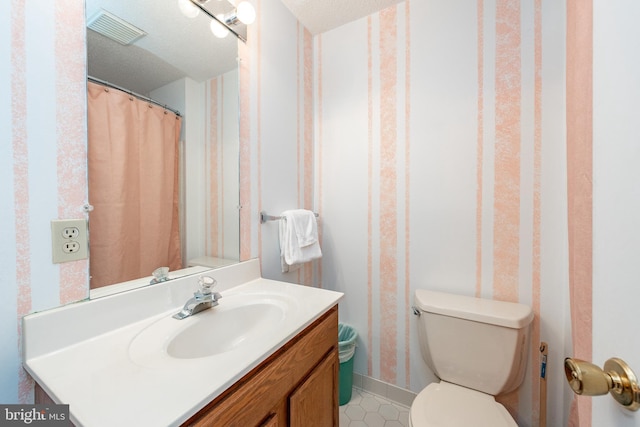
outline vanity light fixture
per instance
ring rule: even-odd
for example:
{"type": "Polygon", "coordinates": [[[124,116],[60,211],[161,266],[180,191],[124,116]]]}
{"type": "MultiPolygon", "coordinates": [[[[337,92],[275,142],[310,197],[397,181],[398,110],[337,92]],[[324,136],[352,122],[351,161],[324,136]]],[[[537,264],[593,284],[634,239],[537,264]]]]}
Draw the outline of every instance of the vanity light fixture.
{"type": "Polygon", "coordinates": [[[216,37],[221,38],[225,38],[229,34],[229,30],[227,26],[220,22],[224,22],[224,14],[220,14],[215,17],[219,20],[211,20],[210,27],[211,31],[216,37]]]}
{"type": "MultiPolygon", "coordinates": [[[[201,10],[212,19],[210,26],[212,33],[219,38],[224,38],[231,32],[243,40],[247,41],[232,28],[239,23],[250,25],[256,20],[256,12],[253,6],[249,1],[243,0],[238,3],[234,10],[225,14],[214,15],[203,7],[210,0],[178,0],[178,4],[181,11],[184,15],[190,18],[196,18],[201,10]]],[[[233,1],[229,1],[233,4],[233,1]]]]}
{"type": "Polygon", "coordinates": [[[178,0],[178,5],[180,9],[183,14],[184,15],[189,18],[194,18],[198,16],[200,11],[200,9],[189,0],[178,0]]]}
{"type": "Polygon", "coordinates": [[[232,25],[239,21],[247,25],[251,24],[255,21],[256,15],[255,9],[250,2],[245,0],[240,2],[237,6],[235,12],[228,15],[225,19],[225,23],[228,25],[232,25]]]}

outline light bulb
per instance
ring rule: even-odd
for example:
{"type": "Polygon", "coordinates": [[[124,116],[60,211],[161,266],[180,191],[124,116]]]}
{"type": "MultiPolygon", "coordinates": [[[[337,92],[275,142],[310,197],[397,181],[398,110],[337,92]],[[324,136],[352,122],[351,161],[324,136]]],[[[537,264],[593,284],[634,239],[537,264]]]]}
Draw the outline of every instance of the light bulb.
{"type": "Polygon", "coordinates": [[[200,11],[198,7],[193,4],[190,0],[178,0],[178,4],[180,9],[183,14],[184,15],[189,18],[193,18],[197,17],[200,11]]]}
{"type": "Polygon", "coordinates": [[[237,18],[243,23],[247,25],[251,24],[255,21],[256,13],[254,8],[251,3],[247,1],[243,1],[238,4],[236,11],[237,18]]]}
{"type": "MultiPolygon", "coordinates": [[[[229,34],[229,30],[223,25],[219,22],[215,20],[212,19],[210,24],[210,28],[212,32],[216,37],[220,38],[224,38],[229,34]]],[[[222,21],[224,21],[224,14],[220,14],[216,17],[222,21]]]]}

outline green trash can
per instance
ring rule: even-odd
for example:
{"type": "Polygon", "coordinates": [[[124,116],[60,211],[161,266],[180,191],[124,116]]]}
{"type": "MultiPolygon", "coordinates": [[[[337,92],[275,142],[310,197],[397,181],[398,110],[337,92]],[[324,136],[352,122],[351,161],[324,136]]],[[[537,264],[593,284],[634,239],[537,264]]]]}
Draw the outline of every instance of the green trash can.
{"type": "Polygon", "coordinates": [[[338,330],[339,364],[339,405],[345,405],[350,401],[352,393],[353,381],[353,357],[355,352],[357,333],[353,327],[340,323],[338,324],[338,330]]]}

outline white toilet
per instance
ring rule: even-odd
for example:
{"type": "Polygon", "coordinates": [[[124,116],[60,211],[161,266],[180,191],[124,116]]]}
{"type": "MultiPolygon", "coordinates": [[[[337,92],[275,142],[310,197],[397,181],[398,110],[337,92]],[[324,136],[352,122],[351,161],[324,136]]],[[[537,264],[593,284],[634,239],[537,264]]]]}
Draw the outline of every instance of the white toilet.
{"type": "Polygon", "coordinates": [[[419,343],[424,360],[441,381],[429,385],[418,394],[411,407],[409,425],[413,427],[495,427],[504,426],[517,427],[516,423],[504,406],[494,400],[494,396],[515,390],[523,380],[528,356],[530,325],[534,317],[531,308],[522,304],[503,302],[424,290],[415,290],[414,308],[419,315],[418,328],[419,343]]]}

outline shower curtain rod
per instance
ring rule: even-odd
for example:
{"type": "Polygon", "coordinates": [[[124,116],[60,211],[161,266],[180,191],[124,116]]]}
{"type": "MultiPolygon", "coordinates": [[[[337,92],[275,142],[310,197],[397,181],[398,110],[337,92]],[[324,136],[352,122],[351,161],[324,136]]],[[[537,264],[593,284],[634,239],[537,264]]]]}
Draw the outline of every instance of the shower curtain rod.
{"type": "Polygon", "coordinates": [[[90,81],[112,88],[119,90],[135,97],[142,100],[159,106],[167,110],[172,112],[178,116],[182,117],[181,116],[180,112],[166,105],[152,99],[116,85],[106,81],[90,76],[86,77],[90,81]]]}

